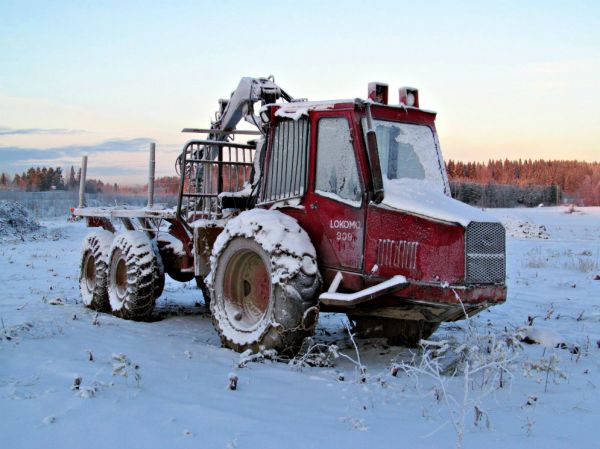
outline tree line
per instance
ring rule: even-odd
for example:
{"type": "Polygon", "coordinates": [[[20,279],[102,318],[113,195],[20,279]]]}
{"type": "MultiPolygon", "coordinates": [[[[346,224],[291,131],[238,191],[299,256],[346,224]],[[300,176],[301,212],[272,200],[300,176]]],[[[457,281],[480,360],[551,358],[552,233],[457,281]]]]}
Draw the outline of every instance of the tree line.
{"type": "Polygon", "coordinates": [[[509,184],[498,184],[491,182],[484,184],[474,183],[462,181],[450,181],[450,185],[452,197],[458,200],[475,206],[486,207],[500,207],[504,208],[517,207],[534,207],[542,204],[547,206],[561,204],[564,197],[557,185],[546,186],[532,185],[521,186],[509,184]]]}
{"type": "MultiPolygon", "coordinates": [[[[32,167],[21,173],[12,176],[6,172],[0,173],[0,189],[9,190],[7,189],[34,192],[56,190],[79,190],[81,169],[76,170],[72,165],[65,176],[61,167],[32,167]]],[[[142,195],[147,192],[147,185],[127,185],[123,186],[116,183],[107,183],[97,179],[86,179],[85,193],[104,193],[137,194],[142,195]]],[[[160,177],[155,180],[155,190],[156,194],[173,195],[178,193],[180,177],[160,177]]]]}
{"type": "MultiPolygon", "coordinates": [[[[8,173],[4,172],[0,174],[0,188],[32,192],[56,190],[78,190],[80,182],[81,169],[76,170],[72,165],[66,176],[64,175],[61,167],[38,167],[30,168],[20,174],[18,173],[12,176],[8,173]]],[[[86,193],[113,193],[119,191],[118,184],[106,184],[100,180],[92,179],[87,179],[85,189],[86,193]]]]}
{"type": "Polygon", "coordinates": [[[600,205],[600,162],[591,162],[568,160],[506,160],[490,160],[486,162],[466,162],[450,160],[446,163],[449,179],[455,183],[455,188],[458,193],[458,185],[468,184],[472,186],[466,189],[476,196],[477,185],[487,186],[488,197],[492,198],[493,190],[497,191],[496,199],[500,196],[506,197],[511,189],[504,187],[496,187],[500,185],[510,185],[519,189],[512,189],[513,197],[521,196],[520,203],[529,204],[535,196],[536,201],[547,203],[554,198],[551,204],[562,198],[588,206],[600,205]]]}
{"type": "Polygon", "coordinates": [[[63,177],[62,168],[58,167],[54,168],[40,167],[32,167],[20,174],[15,174],[12,180],[9,174],[3,172],[0,176],[0,185],[5,188],[12,187],[18,190],[32,191],[65,190],[67,187],[63,177]]]}
{"type": "MultiPolygon", "coordinates": [[[[600,205],[600,162],[592,162],[561,160],[490,160],[486,162],[463,162],[450,159],[446,165],[454,196],[461,201],[488,207],[510,207],[517,205],[555,204],[565,200],[587,206],[600,205]]],[[[0,188],[30,191],[65,190],[74,190],[79,188],[80,171],[71,166],[65,177],[60,167],[32,167],[20,174],[11,175],[7,173],[0,173],[0,188]]],[[[88,179],[86,183],[86,193],[99,193],[146,194],[148,185],[128,186],[108,183],[95,179],[88,179]]],[[[166,195],[174,195],[178,193],[180,178],[176,176],[168,176],[155,179],[155,193],[166,195]]]]}

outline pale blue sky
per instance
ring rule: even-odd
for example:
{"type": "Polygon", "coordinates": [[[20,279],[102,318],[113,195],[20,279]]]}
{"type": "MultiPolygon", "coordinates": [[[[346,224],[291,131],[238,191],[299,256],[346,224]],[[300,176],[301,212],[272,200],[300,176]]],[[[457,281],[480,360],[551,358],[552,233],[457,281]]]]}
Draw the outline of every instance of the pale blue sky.
{"type": "Polygon", "coordinates": [[[221,97],[227,97],[242,76],[275,76],[277,82],[293,96],[320,99],[366,97],[366,83],[375,80],[389,83],[394,102],[398,86],[408,85],[420,88],[421,106],[438,111],[438,129],[445,158],[482,161],[491,158],[547,158],[600,160],[600,119],[596,107],[600,102],[600,1],[426,2],[339,2],[231,1],[211,2],[53,1],[39,2],[0,0],[0,172],[19,170],[34,163],[58,165],[77,163],[81,152],[90,153],[90,175],[124,182],[123,173],[132,172],[132,181],[144,181],[146,138],[157,141],[159,175],[172,174],[175,154],[190,135],[179,134],[181,127],[207,127],[221,97]]]}

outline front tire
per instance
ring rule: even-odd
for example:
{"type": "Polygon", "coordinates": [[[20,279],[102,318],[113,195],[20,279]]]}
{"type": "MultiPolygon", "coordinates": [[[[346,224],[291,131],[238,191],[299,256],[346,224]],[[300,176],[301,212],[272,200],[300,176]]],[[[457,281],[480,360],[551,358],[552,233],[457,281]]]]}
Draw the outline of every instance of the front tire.
{"type": "Polygon", "coordinates": [[[321,281],[314,258],[307,256],[302,266],[315,268],[310,270],[300,270],[291,277],[280,279],[274,276],[273,267],[277,266],[278,255],[268,253],[253,237],[234,237],[228,243],[226,247],[218,256],[216,263],[213,267],[213,286],[210,306],[214,323],[224,346],[240,352],[250,349],[258,351],[260,347],[276,350],[280,353],[292,353],[300,347],[304,338],[313,334],[318,317],[317,294],[320,288],[321,281]]]}
{"type": "Polygon", "coordinates": [[[164,272],[156,246],[142,231],[128,231],[117,236],[112,245],[110,256],[109,281],[108,296],[113,315],[128,319],[141,320],[149,318],[154,308],[155,300],[160,294],[164,286],[164,272]]]}

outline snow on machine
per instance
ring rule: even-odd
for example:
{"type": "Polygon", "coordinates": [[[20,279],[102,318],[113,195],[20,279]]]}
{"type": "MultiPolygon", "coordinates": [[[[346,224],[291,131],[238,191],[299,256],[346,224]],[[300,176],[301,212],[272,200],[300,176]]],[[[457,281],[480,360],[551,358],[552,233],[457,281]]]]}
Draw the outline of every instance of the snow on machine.
{"type": "Polygon", "coordinates": [[[98,228],[84,239],[80,281],[82,299],[86,306],[130,319],[146,319],[151,313],[164,285],[165,273],[179,282],[196,280],[209,306],[223,345],[239,352],[261,346],[286,352],[299,348],[304,338],[313,334],[320,311],[346,313],[362,336],[386,336],[395,343],[413,346],[433,333],[442,322],[459,320],[506,300],[505,267],[505,231],[502,225],[476,209],[452,199],[434,122],[437,114],[420,108],[417,89],[400,88],[398,104],[388,104],[388,85],[371,82],[367,99],[311,101],[293,99],[270,78],[243,78],[229,100],[220,100],[219,113],[209,129],[183,129],[188,132],[204,133],[207,138],[186,143],[176,163],[181,177],[177,209],[153,207],[149,182],[149,205],[145,208],[88,208],[81,203],[72,213],[86,218],[89,226],[98,228]],[[235,129],[242,118],[256,127],[256,132],[235,129]],[[232,141],[239,134],[256,134],[256,139],[246,143],[232,141]],[[117,221],[125,231],[116,233],[117,221]]]}

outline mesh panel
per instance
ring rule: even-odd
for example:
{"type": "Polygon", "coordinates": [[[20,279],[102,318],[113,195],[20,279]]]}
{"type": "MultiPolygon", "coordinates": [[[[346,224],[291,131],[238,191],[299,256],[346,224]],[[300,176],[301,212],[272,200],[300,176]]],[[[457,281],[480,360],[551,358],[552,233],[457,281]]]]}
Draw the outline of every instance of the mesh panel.
{"type": "Polygon", "coordinates": [[[179,159],[181,173],[180,196],[178,207],[178,214],[186,223],[202,218],[214,219],[222,216],[219,194],[226,192],[238,192],[242,190],[246,182],[250,180],[253,161],[255,153],[255,146],[225,141],[195,140],[187,143],[179,159]]]}
{"type": "Polygon", "coordinates": [[[504,283],[506,274],[505,251],[505,228],[499,223],[472,222],[467,228],[466,235],[466,283],[482,283],[486,284],[497,283],[504,283]]]}
{"type": "Polygon", "coordinates": [[[265,182],[261,197],[261,203],[271,202],[300,197],[304,194],[306,186],[308,162],[309,134],[309,126],[307,118],[296,120],[282,120],[276,126],[270,152],[265,182]]]}

